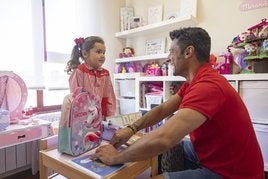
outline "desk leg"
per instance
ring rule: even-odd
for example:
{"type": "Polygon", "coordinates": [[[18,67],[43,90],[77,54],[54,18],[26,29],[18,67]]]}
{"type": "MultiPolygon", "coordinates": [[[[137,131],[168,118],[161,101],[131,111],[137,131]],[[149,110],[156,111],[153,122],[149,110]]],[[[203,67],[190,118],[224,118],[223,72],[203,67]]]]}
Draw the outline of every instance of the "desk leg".
{"type": "Polygon", "coordinates": [[[47,179],[48,177],[48,171],[47,167],[43,165],[43,157],[42,153],[39,153],[39,173],[40,179],[47,179]]]}
{"type": "Polygon", "coordinates": [[[156,156],[152,158],[151,161],[151,174],[153,178],[155,176],[158,175],[158,156],[156,156]]]}

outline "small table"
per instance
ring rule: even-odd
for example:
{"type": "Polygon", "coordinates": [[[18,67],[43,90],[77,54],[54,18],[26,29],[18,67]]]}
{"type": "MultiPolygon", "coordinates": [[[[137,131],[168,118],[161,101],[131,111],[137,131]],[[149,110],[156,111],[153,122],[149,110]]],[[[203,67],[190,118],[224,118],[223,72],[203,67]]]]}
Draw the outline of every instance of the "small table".
{"type": "MultiPolygon", "coordinates": [[[[73,179],[86,179],[95,178],[90,173],[83,170],[76,166],[71,164],[70,161],[73,157],[69,155],[58,152],[57,149],[47,149],[49,150],[44,150],[40,151],[40,179],[46,179],[48,178],[47,174],[48,168],[53,170],[58,173],[68,178],[73,179]]],[[[157,157],[143,161],[134,162],[130,162],[125,164],[126,166],[111,174],[106,177],[106,178],[110,179],[127,178],[133,178],[141,173],[147,169],[151,167],[151,172],[154,177],[157,173],[157,157]]],[[[91,153],[95,151],[93,150],[92,150],[86,153],[91,153]]]]}

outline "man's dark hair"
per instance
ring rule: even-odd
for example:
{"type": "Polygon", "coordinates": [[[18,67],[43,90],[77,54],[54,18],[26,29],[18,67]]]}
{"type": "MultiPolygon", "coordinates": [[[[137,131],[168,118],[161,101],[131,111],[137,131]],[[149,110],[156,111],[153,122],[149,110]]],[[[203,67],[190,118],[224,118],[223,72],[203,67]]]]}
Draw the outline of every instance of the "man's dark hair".
{"type": "Polygon", "coordinates": [[[182,28],[178,30],[173,30],[175,31],[170,32],[170,36],[171,40],[177,39],[177,45],[182,49],[182,53],[184,51],[187,46],[191,45],[195,48],[196,54],[197,59],[201,62],[207,62],[209,61],[211,45],[211,39],[208,33],[203,29],[199,27],[189,27],[185,28],[182,28]]]}

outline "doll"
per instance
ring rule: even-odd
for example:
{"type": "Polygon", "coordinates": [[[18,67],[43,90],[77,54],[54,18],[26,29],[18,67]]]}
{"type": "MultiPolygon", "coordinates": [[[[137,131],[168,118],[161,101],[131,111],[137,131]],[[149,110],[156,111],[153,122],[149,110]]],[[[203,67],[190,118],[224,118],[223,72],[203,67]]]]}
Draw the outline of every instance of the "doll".
{"type": "Polygon", "coordinates": [[[119,53],[119,58],[122,58],[133,57],[135,53],[134,49],[130,47],[125,47],[124,49],[123,47],[123,52],[121,53],[119,53]]]}

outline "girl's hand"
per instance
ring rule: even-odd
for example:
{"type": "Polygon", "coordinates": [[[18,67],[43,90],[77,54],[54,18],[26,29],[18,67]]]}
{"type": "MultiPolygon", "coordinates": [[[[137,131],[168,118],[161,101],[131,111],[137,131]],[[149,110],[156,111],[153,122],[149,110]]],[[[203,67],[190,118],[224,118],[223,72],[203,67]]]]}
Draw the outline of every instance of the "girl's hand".
{"type": "Polygon", "coordinates": [[[117,148],[124,144],[126,144],[126,143],[133,134],[133,133],[131,129],[127,127],[120,129],[115,132],[111,140],[110,139],[110,144],[117,148]]]}

